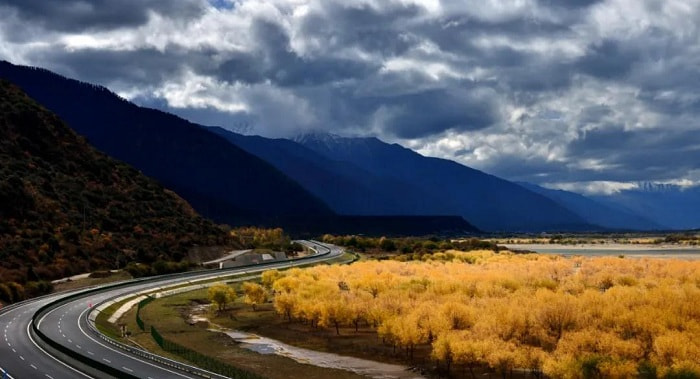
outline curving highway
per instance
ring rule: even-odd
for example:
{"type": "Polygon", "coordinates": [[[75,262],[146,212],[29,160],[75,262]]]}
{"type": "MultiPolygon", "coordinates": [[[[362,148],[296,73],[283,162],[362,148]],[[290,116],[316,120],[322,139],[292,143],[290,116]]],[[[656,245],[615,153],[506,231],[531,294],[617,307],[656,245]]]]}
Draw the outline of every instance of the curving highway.
{"type": "Polygon", "coordinates": [[[112,284],[100,287],[96,290],[83,290],[51,295],[6,307],[0,310],[0,331],[2,338],[0,345],[0,378],[16,379],[25,378],[41,378],[56,379],[125,377],[152,378],[199,378],[208,374],[203,371],[198,375],[124,351],[104,341],[89,324],[88,314],[97,304],[127,294],[198,279],[212,278],[224,274],[231,275],[258,272],[269,269],[289,267],[295,265],[320,262],[341,256],[345,252],[339,247],[312,241],[297,241],[315,249],[317,253],[302,260],[282,262],[222,270],[210,270],[165,276],[151,279],[130,281],[116,287],[112,284]],[[86,365],[51,347],[52,343],[80,356],[86,365]],[[32,324],[35,320],[38,331],[51,341],[45,341],[34,333],[32,324]]]}

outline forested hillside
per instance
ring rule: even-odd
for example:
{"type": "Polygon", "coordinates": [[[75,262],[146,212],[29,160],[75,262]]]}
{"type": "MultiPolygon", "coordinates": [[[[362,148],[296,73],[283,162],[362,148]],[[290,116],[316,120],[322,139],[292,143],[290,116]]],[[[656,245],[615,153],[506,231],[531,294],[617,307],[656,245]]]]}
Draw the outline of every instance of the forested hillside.
{"type": "Polygon", "coordinates": [[[86,137],[90,144],[113,157],[133,166],[183,197],[203,216],[229,225],[246,225],[287,226],[286,221],[301,214],[332,217],[333,212],[320,200],[305,190],[291,178],[277,170],[268,163],[194,124],[177,116],[153,109],[140,107],[123,99],[105,88],[66,78],[46,70],[15,65],[0,61],[0,75],[21,87],[28,95],[63,119],[79,134],[86,137]]]}
{"type": "Polygon", "coordinates": [[[44,281],[97,269],[124,267],[128,262],[180,261],[193,244],[218,244],[230,239],[220,228],[196,214],[184,200],[131,167],[109,157],[90,146],[55,115],[38,105],[17,87],[0,79],[0,207],[0,301],[14,301],[48,290],[44,281]]]}

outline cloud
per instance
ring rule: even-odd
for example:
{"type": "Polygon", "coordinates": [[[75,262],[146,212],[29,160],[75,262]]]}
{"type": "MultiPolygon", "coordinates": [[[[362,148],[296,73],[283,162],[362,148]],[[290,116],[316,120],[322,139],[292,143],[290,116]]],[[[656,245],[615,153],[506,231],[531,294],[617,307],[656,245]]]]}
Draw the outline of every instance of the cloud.
{"type": "Polygon", "coordinates": [[[59,3],[35,0],[7,0],[0,3],[0,57],[18,63],[42,66],[82,80],[102,84],[140,103],[171,111],[205,124],[217,124],[248,133],[288,137],[306,131],[325,131],[342,134],[371,135],[409,146],[425,154],[447,158],[511,179],[605,192],[616,186],[609,183],[697,181],[700,162],[696,135],[700,130],[700,70],[700,24],[700,3],[677,0],[489,0],[472,2],[425,0],[215,0],[126,0],[118,2],[102,0],[66,0],[59,3]]]}
{"type": "Polygon", "coordinates": [[[104,0],[66,0],[56,1],[34,0],[4,0],[1,5],[6,8],[16,11],[19,17],[27,22],[36,23],[49,30],[72,32],[83,32],[93,30],[104,30],[143,25],[148,21],[150,13],[157,13],[168,17],[189,18],[198,17],[205,8],[206,2],[198,0],[180,0],[176,1],[164,0],[122,0],[118,1],[104,0]]]}

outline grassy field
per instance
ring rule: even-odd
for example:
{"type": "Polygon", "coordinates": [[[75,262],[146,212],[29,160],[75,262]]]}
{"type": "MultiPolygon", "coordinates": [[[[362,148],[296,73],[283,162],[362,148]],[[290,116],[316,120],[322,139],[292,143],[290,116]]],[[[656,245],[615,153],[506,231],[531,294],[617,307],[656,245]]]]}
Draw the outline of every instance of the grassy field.
{"type": "MultiPolygon", "coordinates": [[[[354,379],[362,377],[346,371],[325,369],[314,366],[298,363],[288,358],[272,355],[262,355],[239,347],[237,343],[224,334],[212,332],[203,327],[187,324],[187,317],[191,309],[206,302],[206,290],[199,290],[156,300],[141,310],[141,316],[147,325],[155,325],[164,337],[202,353],[216,358],[237,367],[256,373],[265,377],[284,379],[303,377],[310,379],[323,379],[331,377],[338,379],[354,379]]],[[[253,325],[262,325],[256,321],[259,317],[284,323],[272,310],[270,304],[264,305],[260,311],[254,312],[240,299],[227,310],[217,315],[212,313],[211,322],[229,328],[242,328],[253,325]]],[[[135,308],[124,315],[122,319],[132,333],[131,339],[137,344],[149,350],[162,355],[169,355],[156,345],[148,332],[140,332],[135,321],[135,308]]]]}
{"type": "MultiPolygon", "coordinates": [[[[97,319],[98,328],[104,333],[123,342],[128,343],[176,360],[181,360],[180,357],[167,353],[158,346],[150,335],[149,326],[154,324],[164,337],[174,342],[215,358],[234,366],[250,371],[265,377],[285,379],[300,377],[311,379],[322,378],[353,379],[362,377],[347,371],[322,368],[297,362],[289,358],[273,355],[263,355],[239,347],[237,342],[224,334],[210,331],[203,327],[188,324],[187,320],[192,308],[208,303],[207,290],[203,289],[158,299],[142,309],[140,314],[146,325],[146,331],[140,331],[136,322],[136,306],[124,314],[118,323],[126,326],[130,336],[124,339],[119,336],[119,326],[107,323],[107,318],[128,299],[107,308],[97,319]]],[[[232,329],[252,330],[268,322],[280,325],[282,332],[288,324],[275,314],[271,303],[260,306],[257,312],[253,312],[250,306],[243,304],[243,298],[239,297],[225,312],[205,314],[213,324],[232,329]]],[[[326,263],[346,263],[355,256],[347,253],[326,263]]],[[[288,343],[299,338],[295,330],[291,329],[286,332],[288,343]]],[[[320,344],[316,343],[305,346],[320,350],[333,351],[333,346],[322,348],[320,344]]],[[[228,281],[240,277],[240,275],[224,279],[228,281]]]]}

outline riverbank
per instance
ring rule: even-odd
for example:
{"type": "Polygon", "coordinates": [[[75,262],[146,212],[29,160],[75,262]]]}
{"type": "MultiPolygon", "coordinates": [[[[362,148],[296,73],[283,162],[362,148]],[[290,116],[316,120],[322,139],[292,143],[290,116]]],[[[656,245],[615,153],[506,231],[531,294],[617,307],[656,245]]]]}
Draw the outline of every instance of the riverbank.
{"type": "Polygon", "coordinates": [[[578,255],[589,256],[618,256],[622,255],[633,258],[647,258],[686,259],[695,260],[700,259],[700,249],[696,246],[692,246],[673,244],[633,244],[613,243],[591,244],[555,244],[548,243],[544,244],[501,244],[510,250],[519,250],[532,251],[544,254],[558,254],[568,256],[578,255]]]}
{"type": "MultiPolygon", "coordinates": [[[[158,299],[142,309],[141,316],[146,325],[156,325],[161,334],[172,341],[234,366],[270,379],[288,379],[293,378],[316,379],[359,379],[367,377],[345,370],[325,368],[299,362],[284,356],[272,354],[260,354],[243,347],[228,335],[207,329],[237,329],[254,324],[256,319],[261,317],[270,321],[270,325],[287,323],[276,315],[270,303],[259,306],[257,311],[253,311],[250,306],[243,304],[243,298],[239,297],[222,312],[209,312],[209,304],[206,290],[198,290],[158,299]]],[[[126,324],[132,333],[131,340],[151,351],[175,359],[179,359],[167,353],[155,344],[149,332],[139,330],[135,322],[135,308],[123,315],[120,321],[126,324]]]]}

